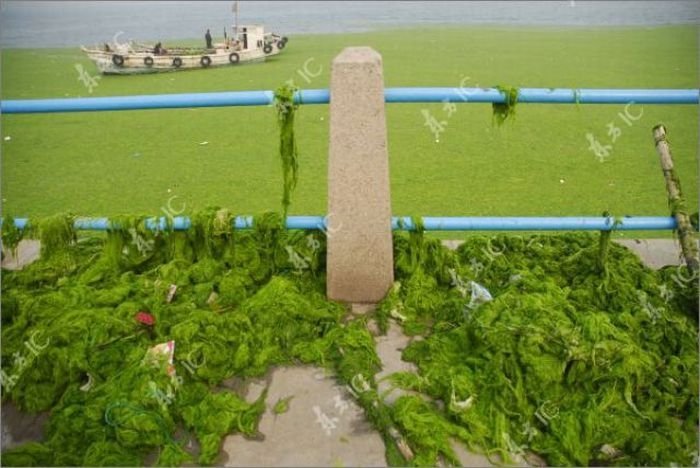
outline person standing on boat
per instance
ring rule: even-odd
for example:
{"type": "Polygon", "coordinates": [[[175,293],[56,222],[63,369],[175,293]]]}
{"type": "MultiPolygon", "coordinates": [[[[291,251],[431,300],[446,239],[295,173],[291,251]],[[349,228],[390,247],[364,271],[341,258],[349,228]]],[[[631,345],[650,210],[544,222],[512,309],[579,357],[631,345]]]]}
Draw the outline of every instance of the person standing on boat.
{"type": "Polygon", "coordinates": [[[205,35],[206,45],[207,49],[211,49],[213,48],[212,43],[212,37],[208,28],[205,35]]]}

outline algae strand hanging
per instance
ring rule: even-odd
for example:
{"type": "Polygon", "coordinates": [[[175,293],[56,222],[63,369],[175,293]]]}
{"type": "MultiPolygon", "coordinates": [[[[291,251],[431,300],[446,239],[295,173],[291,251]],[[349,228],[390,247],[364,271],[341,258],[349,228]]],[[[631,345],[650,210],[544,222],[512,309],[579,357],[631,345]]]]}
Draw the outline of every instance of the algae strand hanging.
{"type": "Polygon", "coordinates": [[[275,102],[280,133],[280,140],[279,151],[282,164],[283,182],[283,195],[282,200],[283,216],[286,218],[292,192],[296,186],[298,173],[298,155],[294,130],[294,118],[298,105],[294,101],[294,94],[298,89],[289,85],[283,85],[275,91],[275,102]]]}
{"type": "Polygon", "coordinates": [[[515,119],[516,106],[519,98],[519,90],[514,87],[502,85],[498,85],[494,87],[504,96],[504,103],[492,103],[492,123],[496,124],[499,128],[509,119],[515,119]]]}

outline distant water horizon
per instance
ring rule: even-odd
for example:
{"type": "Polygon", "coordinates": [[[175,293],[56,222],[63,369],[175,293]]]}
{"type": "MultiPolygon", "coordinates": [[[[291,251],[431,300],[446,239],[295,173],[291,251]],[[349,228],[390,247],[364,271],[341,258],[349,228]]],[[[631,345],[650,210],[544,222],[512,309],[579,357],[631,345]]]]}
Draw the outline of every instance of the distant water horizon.
{"type": "MultiPolygon", "coordinates": [[[[266,30],[285,35],[305,34],[352,33],[375,30],[436,26],[470,26],[620,27],[700,24],[700,2],[682,0],[660,1],[598,1],[565,0],[561,1],[480,1],[472,2],[442,1],[359,1],[353,2],[279,1],[239,2],[240,24],[265,24],[266,30]]],[[[12,0],[0,2],[0,48],[17,48],[75,47],[110,41],[118,34],[120,42],[130,39],[151,41],[201,38],[209,28],[215,37],[222,36],[225,27],[230,35],[233,20],[232,1],[208,1],[194,2],[172,1],[116,1],[94,2],[58,1],[21,1],[12,0]]]]}

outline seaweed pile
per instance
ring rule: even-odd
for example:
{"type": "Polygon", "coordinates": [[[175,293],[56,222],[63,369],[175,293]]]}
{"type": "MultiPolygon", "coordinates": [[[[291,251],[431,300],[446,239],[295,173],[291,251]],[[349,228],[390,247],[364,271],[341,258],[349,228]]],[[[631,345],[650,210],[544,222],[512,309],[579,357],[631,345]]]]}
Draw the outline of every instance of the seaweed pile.
{"type": "Polygon", "coordinates": [[[253,403],[220,386],[227,378],[260,376],[276,365],[313,364],[330,368],[342,383],[365,382],[356,396],[366,415],[386,440],[388,462],[393,465],[433,465],[439,462],[459,463],[449,441],[456,439],[500,462],[531,452],[556,465],[619,464],[690,464],[697,451],[698,391],[697,285],[683,268],[651,271],[626,249],[591,235],[471,237],[454,252],[419,231],[394,236],[396,283],[374,314],[353,318],[343,305],[325,299],[325,240],[323,233],[285,230],[279,213],[257,216],[250,231],[231,230],[232,212],[212,207],[190,216],[192,227],[188,231],[148,230],[142,217],[117,217],[104,237],[77,237],[72,216],[63,215],[30,222],[33,229],[3,231],[5,247],[12,249],[23,235],[42,240],[42,259],[18,271],[2,271],[2,357],[3,397],[27,412],[51,411],[43,442],[26,444],[3,453],[3,465],[172,465],[216,463],[223,437],[231,432],[259,438],[257,423],[267,405],[265,392],[253,403]],[[391,385],[412,391],[387,405],[373,376],[382,368],[367,321],[375,320],[384,331],[391,319],[399,321],[408,335],[422,335],[404,351],[404,359],[415,363],[419,372],[391,374],[391,385]],[[153,351],[172,341],[175,355],[153,351]],[[185,442],[194,436],[199,449],[192,451],[185,442]]]}
{"type": "Polygon", "coordinates": [[[418,373],[392,374],[393,385],[421,394],[402,396],[396,403],[397,425],[426,457],[417,464],[433,464],[439,454],[450,462],[458,462],[450,446],[428,436],[434,428],[478,451],[497,456],[493,462],[514,460],[513,455],[536,454],[551,465],[697,465],[698,444],[698,280],[684,267],[669,267],[656,272],[647,268],[628,249],[610,242],[610,235],[500,236],[470,238],[452,253],[417,232],[395,243],[397,282],[379,310],[385,326],[388,316],[399,317],[407,334],[424,336],[404,350],[403,359],[417,364],[418,373]],[[490,292],[484,299],[482,286],[490,292]]]}
{"type": "Polygon", "coordinates": [[[2,333],[3,399],[13,400],[23,411],[51,411],[44,442],[28,444],[3,454],[4,465],[141,465],[148,456],[159,465],[178,465],[191,460],[176,432],[195,434],[201,448],[197,461],[203,465],[215,462],[223,435],[236,432],[255,437],[257,422],[265,407],[264,397],[250,404],[232,392],[217,391],[216,386],[229,377],[263,375],[270,366],[289,363],[342,323],[343,307],[325,300],[323,293],[321,234],[285,231],[279,214],[260,215],[251,232],[234,232],[230,229],[232,217],[226,210],[211,209],[192,216],[192,228],[186,232],[170,231],[154,232],[146,228],[142,218],[111,220],[115,226],[104,238],[76,238],[72,230],[72,216],[60,216],[34,222],[34,233],[42,240],[42,259],[17,272],[3,271],[2,300],[2,333]],[[173,340],[176,358],[170,362],[162,354],[148,357],[151,347],[173,340]],[[286,248],[292,248],[309,260],[305,271],[291,266],[286,248]]]}

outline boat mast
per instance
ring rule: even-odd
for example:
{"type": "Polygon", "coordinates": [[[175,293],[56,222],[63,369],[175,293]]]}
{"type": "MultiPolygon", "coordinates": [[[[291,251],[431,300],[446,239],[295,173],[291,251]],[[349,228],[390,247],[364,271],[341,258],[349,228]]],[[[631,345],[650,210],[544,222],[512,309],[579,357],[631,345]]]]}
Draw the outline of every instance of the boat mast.
{"type": "Polygon", "coordinates": [[[234,32],[236,39],[238,39],[239,27],[239,8],[238,1],[234,1],[232,9],[233,9],[235,20],[234,28],[234,32]]]}

